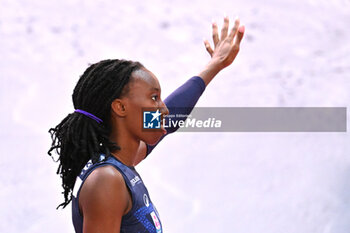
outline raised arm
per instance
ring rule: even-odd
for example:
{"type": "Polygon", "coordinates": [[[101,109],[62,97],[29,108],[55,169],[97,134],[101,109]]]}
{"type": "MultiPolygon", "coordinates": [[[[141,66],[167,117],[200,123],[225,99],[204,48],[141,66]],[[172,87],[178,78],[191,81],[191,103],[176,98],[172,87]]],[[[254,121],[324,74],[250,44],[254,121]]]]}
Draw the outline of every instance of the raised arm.
{"type": "MultiPolygon", "coordinates": [[[[195,105],[207,86],[216,75],[223,69],[228,66],[233,62],[239,51],[240,43],[243,37],[245,26],[240,26],[240,22],[238,18],[235,20],[234,25],[228,33],[229,25],[229,17],[224,17],[224,24],[221,31],[221,36],[219,37],[217,23],[212,23],[212,33],[214,49],[210,46],[208,40],[203,41],[206,49],[210,55],[211,59],[201,72],[199,72],[198,76],[194,76],[168,96],[164,101],[169,110],[169,115],[174,115],[178,114],[189,115],[195,105]]],[[[167,128],[167,133],[161,137],[157,144],[153,145],[147,145],[143,142],[141,142],[138,153],[139,155],[139,162],[147,156],[158,144],[165,136],[176,131],[180,127],[173,127],[171,128],[167,128]]]]}

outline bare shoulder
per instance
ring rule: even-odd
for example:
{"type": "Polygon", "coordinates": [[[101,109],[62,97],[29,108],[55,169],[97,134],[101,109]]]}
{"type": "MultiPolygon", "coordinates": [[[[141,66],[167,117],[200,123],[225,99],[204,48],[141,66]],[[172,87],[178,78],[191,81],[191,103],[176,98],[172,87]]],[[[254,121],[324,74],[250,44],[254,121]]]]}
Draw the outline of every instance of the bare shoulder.
{"type": "Polygon", "coordinates": [[[130,196],[123,177],[121,173],[111,165],[107,165],[95,169],[88,177],[85,181],[81,189],[79,197],[79,205],[83,215],[84,221],[84,229],[89,228],[92,230],[106,230],[116,228],[119,230],[122,216],[130,209],[130,196]]]}
{"type": "Polygon", "coordinates": [[[95,202],[112,201],[117,198],[110,199],[110,197],[118,197],[122,200],[125,198],[123,194],[128,194],[127,188],[122,175],[117,169],[110,165],[106,165],[95,169],[88,177],[84,183],[81,190],[80,194],[79,201],[82,205],[82,209],[84,212],[84,203],[85,199],[90,204],[92,200],[95,202]]]}
{"type": "Polygon", "coordinates": [[[83,185],[87,184],[86,187],[90,187],[91,186],[103,188],[104,184],[115,185],[121,185],[119,184],[123,182],[123,177],[121,173],[111,165],[107,165],[105,166],[99,167],[94,170],[88,177],[83,185]]]}

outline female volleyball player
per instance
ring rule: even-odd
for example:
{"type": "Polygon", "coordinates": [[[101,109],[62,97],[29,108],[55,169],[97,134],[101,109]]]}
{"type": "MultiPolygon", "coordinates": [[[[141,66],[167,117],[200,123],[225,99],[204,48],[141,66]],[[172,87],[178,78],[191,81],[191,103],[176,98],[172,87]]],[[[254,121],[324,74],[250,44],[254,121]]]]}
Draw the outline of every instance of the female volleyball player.
{"type": "Polygon", "coordinates": [[[135,232],[162,232],[162,227],[157,210],[153,204],[139,174],[135,171],[135,166],[142,161],[165,136],[177,130],[177,128],[169,128],[158,131],[146,132],[142,130],[142,108],[147,107],[157,108],[163,116],[169,114],[176,115],[180,106],[183,114],[189,114],[195,105],[205,88],[218,72],[232,63],[239,50],[239,46],[244,34],[244,26],[239,26],[239,19],[235,20],[233,28],[229,31],[229,20],[226,16],[219,38],[217,25],[213,23],[213,39],[214,47],[212,48],[207,40],[203,43],[212,58],[204,69],[177,89],[163,102],[160,97],[161,90],[157,78],[141,64],[137,62],[122,60],[104,60],[90,66],[80,78],[74,90],[73,99],[75,111],[62,120],[56,127],[49,130],[53,142],[48,154],[55,150],[59,156],[59,165],[57,173],[61,175],[65,201],[59,206],[66,207],[72,199],[72,208],[73,222],[76,232],[94,233],[135,232]]]}

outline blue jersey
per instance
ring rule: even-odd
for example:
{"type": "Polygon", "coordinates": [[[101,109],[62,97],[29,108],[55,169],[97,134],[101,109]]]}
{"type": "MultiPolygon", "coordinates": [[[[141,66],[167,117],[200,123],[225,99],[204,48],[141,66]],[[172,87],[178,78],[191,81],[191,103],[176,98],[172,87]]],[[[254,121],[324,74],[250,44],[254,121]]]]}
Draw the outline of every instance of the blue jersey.
{"type": "Polygon", "coordinates": [[[79,193],[82,185],[92,171],[97,168],[102,166],[111,165],[117,169],[122,175],[129,190],[130,190],[132,201],[132,209],[127,214],[122,217],[121,227],[120,232],[135,233],[162,233],[162,227],[158,213],[150,198],[147,190],[140,176],[137,172],[134,167],[128,167],[112,156],[103,162],[105,156],[101,155],[100,162],[93,164],[89,161],[82,171],[76,182],[73,193],[72,202],[72,214],[73,222],[76,233],[83,233],[83,218],[79,209],[79,193]]]}

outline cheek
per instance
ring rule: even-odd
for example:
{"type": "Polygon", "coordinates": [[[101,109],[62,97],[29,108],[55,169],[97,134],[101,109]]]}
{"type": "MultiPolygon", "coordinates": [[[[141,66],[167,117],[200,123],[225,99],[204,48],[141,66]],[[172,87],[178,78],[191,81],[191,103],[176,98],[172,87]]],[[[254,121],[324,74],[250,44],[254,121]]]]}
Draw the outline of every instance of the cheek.
{"type": "Polygon", "coordinates": [[[161,137],[162,137],[163,133],[163,132],[159,130],[155,131],[151,131],[143,129],[143,113],[142,108],[139,108],[139,110],[134,112],[135,115],[132,121],[131,123],[130,121],[130,128],[135,136],[139,139],[143,141],[148,144],[152,145],[158,142],[161,137]]]}
{"type": "Polygon", "coordinates": [[[161,137],[163,134],[163,132],[159,130],[155,131],[152,131],[143,129],[143,114],[141,109],[138,113],[139,114],[133,126],[132,125],[133,129],[132,129],[135,135],[137,135],[137,139],[138,138],[148,144],[152,145],[158,142],[161,137]]]}
{"type": "Polygon", "coordinates": [[[142,114],[141,109],[143,109],[139,106],[132,106],[128,114],[128,126],[131,131],[135,134],[139,134],[141,132],[142,122],[142,114]]]}
{"type": "Polygon", "coordinates": [[[136,99],[136,98],[132,100],[134,101],[129,102],[129,107],[127,123],[129,129],[132,133],[134,135],[139,139],[150,145],[157,143],[163,134],[163,132],[161,131],[151,131],[143,130],[143,112],[144,108],[155,107],[156,102],[150,99],[140,98],[136,99]]]}

